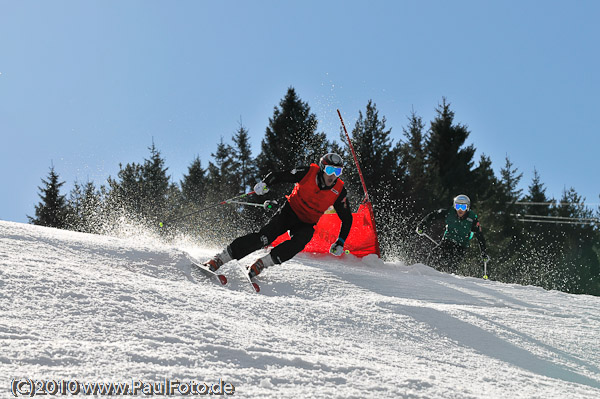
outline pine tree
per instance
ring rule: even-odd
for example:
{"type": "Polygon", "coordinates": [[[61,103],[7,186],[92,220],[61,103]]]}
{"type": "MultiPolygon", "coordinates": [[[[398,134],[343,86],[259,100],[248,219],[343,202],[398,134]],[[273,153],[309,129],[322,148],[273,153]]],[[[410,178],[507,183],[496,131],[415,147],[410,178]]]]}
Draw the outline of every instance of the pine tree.
{"type": "Polygon", "coordinates": [[[471,200],[475,203],[489,201],[495,198],[496,191],[498,190],[499,182],[494,173],[491,159],[483,153],[480,158],[478,166],[473,171],[473,188],[470,193],[471,200]]]}
{"type": "Polygon", "coordinates": [[[498,256],[496,243],[502,242],[502,237],[499,233],[502,229],[502,220],[496,216],[501,214],[506,207],[497,200],[501,195],[500,191],[501,185],[494,173],[491,159],[487,156],[481,155],[478,166],[473,171],[473,181],[474,187],[469,194],[472,204],[472,208],[477,214],[479,219],[485,236],[488,243],[493,243],[493,245],[488,245],[488,254],[493,258],[497,259],[498,256]]]}
{"type": "Polygon", "coordinates": [[[171,211],[169,217],[177,219],[177,227],[180,231],[184,231],[189,234],[194,234],[195,230],[200,227],[207,228],[208,226],[202,226],[203,216],[199,213],[195,213],[207,204],[208,186],[207,170],[202,167],[202,163],[198,155],[194,160],[188,168],[188,172],[180,183],[181,187],[181,206],[171,211]],[[189,215],[186,218],[180,218],[185,215],[189,215]]]}
{"type": "MultiPolygon", "coordinates": [[[[166,194],[165,207],[157,218],[153,219],[156,227],[157,221],[160,227],[160,222],[168,221],[171,218],[184,215],[183,212],[187,210],[187,203],[184,198],[181,190],[178,184],[170,182],[167,189],[166,194]]],[[[165,236],[174,237],[174,233],[176,233],[176,229],[173,229],[172,226],[167,225],[166,229],[162,228],[158,230],[165,236]]]]}
{"type": "Polygon", "coordinates": [[[523,267],[523,262],[525,255],[519,256],[525,252],[522,227],[517,221],[515,215],[523,213],[522,207],[515,203],[521,201],[522,191],[519,186],[522,176],[507,155],[505,159],[505,165],[500,172],[500,184],[496,195],[497,207],[497,217],[499,221],[500,231],[500,239],[495,243],[499,250],[500,257],[498,261],[502,266],[497,275],[499,279],[510,282],[520,282],[524,275],[527,274],[523,267]]]}
{"type": "Polygon", "coordinates": [[[83,190],[81,214],[82,216],[82,227],[81,231],[85,232],[98,234],[102,232],[104,220],[103,209],[103,198],[102,189],[99,191],[91,181],[86,183],[83,190]]]}
{"type": "MultiPolygon", "coordinates": [[[[381,251],[388,253],[397,253],[399,237],[396,232],[402,222],[402,214],[399,210],[397,200],[402,192],[404,176],[399,164],[400,146],[394,145],[390,137],[391,129],[386,129],[386,117],[379,117],[379,113],[373,101],[369,100],[364,114],[359,110],[359,116],[351,133],[351,140],[361,169],[368,194],[377,220],[385,220],[386,223],[377,224],[381,251]]],[[[343,180],[348,191],[351,200],[356,199],[357,204],[366,199],[357,169],[351,166],[353,162],[353,155],[345,151],[344,157],[348,166],[344,170],[343,180]]]]}
{"type": "MultiPolygon", "coordinates": [[[[291,170],[300,166],[307,166],[313,163],[317,163],[321,156],[330,151],[333,146],[328,142],[324,133],[317,133],[317,118],[315,114],[311,113],[309,105],[298,97],[294,88],[289,87],[285,96],[274,110],[273,117],[269,119],[269,124],[266,129],[265,137],[261,140],[261,151],[256,160],[257,180],[262,178],[272,171],[280,171],[291,170]]],[[[292,184],[278,184],[270,188],[270,192],[263,199],[269,199],[282,200],[283,196],[289,193],[292,188],[292,184]]]]}
{"type": "Polygon", "coordinates": [[[170,178],[167,174],[168,169],[165,165],[165,161],[161,156],[160,152],[156,148],[153,142],[149,149],[151,153],[149,159],[145,159],[141,171],[142,195],[142,204],[143,202],[142,216],[148,220],[156,222],[162,220],[166,210],[168,202],[168,197],[170,184],[169,182],[170,178]]]}
{"type": "Polygon", "coordinates": [[[594,248],[597,244],[597,236],[592,225],[587,222],[593,218],[593,211],[584,205],[585,200],[572,188],[564,190],[560,203],[556,210],[556,214],[560,217],[567,218],[574,222],[581,221],[581,223],[564,223],[561,229],[563,233],[562,238],[557,244],[562,246],[561,269],[555,274],[551,288],[574,293],[598,293],[600,281],[600,260],[594,248]]]}
{"type": "Polygon", "coordinates": [[[55,171],[54,166],[51,166],[47,181],[43,179],[44,187],[38,187],[41,193],[39,195],[42,201],[35,207],[35,217],[28,216],[29,222],[36,225],[59,228],[66,228],[66,220],[68,211],[67,206],[67,202],[65,196],[60,194],[60,189],[66,182],[59,182],[59,176],[55,171]]]}
{"type": "Polygon", "coordinates": [[[117,218],[125,216],[131,218],[138,218],[142,213],[143,208],[142,201],[143,192],[142,187],[142,166],[136,163],[128,163],[124,168],[122,164],[119,164],[119,170],[116,180],[109,176],[108,180],[109,192],[107,208],[110,213],[112,218],[117,218]]]}
{"type": "Polygon", "coordinates": [[[241,184],[240,176],[234,171],[235,162],[233,149],[229,144],[225,144],[221,136],[221,140],[217,147],[216,152],[211,154],[215,162],[209,162],[207,179],[211,200],[210,202],[216,202],[220,200],[234,196],[238,191],[241,184]]]}
{"type": "Polygon", "coordinates": [[[151,226],[157,226],[159,221],[164,219],[168,210],[169,194],[170,185],[169,181],[170,177],[166,173],[168,168],[164,167],[165,162],[153,143],[150,149],[150,158],[144,160],[144,164],[131,163],[123,167],[121,163],[118,179],[108,178],[109,190],[107,205],[112,219],[125,217],[147,223],[151,226]]]}
{"type": "Polygon", "coordinates": [[[543,183],[541,182],[541,178],[538,171],[534,167],[534,175],[531,184],[528,188],[528,195],[524,197],[524,201],[534,203],[525,206],[525,212],[531,215],[550,216],[550,203],[555,201],[549,201],[546,195],[546,190],[543,183]]]}
{"type": "Polygon", "coordinates": [[[257,158],[258,173],[262,177],[271,171],[290,170],[298,166],[307,165],[318,160],[331,146],[327,141],[324,133],[317,133],[317,120],[316,115],[310,112],[310,107],[298,97],[294,88],[290,87],[278,107],[275,107],[273,117],[269,119],[269,125],[266,130],[266,134],[261,144],[261,152],[257,158]]]}
{"type": "Polygon", "coordinates": [[[428,253],[428,248],[423,246],[420,237],[414,234],[414,226],[422,219],[423,215],[429,212],[434,203],[429,186],[428,176],[426,172],[425,135],[424,131],[425,125],[421,117],[413,110],[408,119],[408,126],[403,128],[404,141],[399,144],[399,163],[405,168],[399,172],[404,175],[404,183],[401,191],[398,195],[400,201],[389,209],[398,216],[388,216],[389,224],[394,228],[383,228],[381,232],[390,237],[385,239],[390,243],[389,248],[384,247],[386,253],[396,253],[399,258],[403,258],[408,263],[413,263],[426,258],[428,253]],[[405,237],[399,242],[394,243],[400,237],[405,237]]]}
{"type": "MultiPolygon", "coordinates": [[[[386,129],[386,117],[379,118],[379,113],[374,103],[369,99],[364,116],[359,110],[359,116],[351,135],[351,140],[359,162],[368,191],[374,204],[382,204],[384,200],[390,200],[397,198],[397,194],[402,188],[400,180],[404,177],[399,175],[399,163],[400,145],[394,146],[390,137],[391,129],[386,129]]],[[[354,168],[346,168],[344,180],[356,195],[361,185],[358,173],[354,168]]],[[[346,154],[345,159],[352,159],[350,154],[346,154]]]]}
{"type": "Polygon", "coordinates": [[[253,186],[257,179],[255,163],[252,157],[252,153],[250,145],[250,137],[247,129],[242,125],[241,120],[239,127],[232,139],[234,144],[233,150],[234,160],[234,165],[233,167],[236,173],[238,173],[240,180],[239,192],[247,192],[253,186]]]}
{"type": "Polygon", "coordinates": [[[528,194],[522,199],[525,203],[521,208],[522,214],[517,214],[516,218],[523,218],[522,227],[523,231],[522,246],[519,255],[522,261],[520,268],[522,272],[521,283],[532,284],[548,288],[552,286],[551,282],[558,266],[556,259],[560,258],[561,244],[559,243],[560,227],[546,223],[529,221],[534,214],[539,221],[550,215],[550,206],[548,205],[551,201],[547,198],[544,185],[537,170],[534,168],[534,175],[531,183],[528,188],[528,194]]]}
{"type": "Polygon", "coordinates": [[[66,228],[72,230],[81,231],[82,222],[83,196],[83,187],[76,181],[73,188],[70,193],[67,203],[66,228]]]}
{"type": "MultiPolygon", "coordinates": [[[[241,177],[236,168],[236,155],[233,147],[225,143],[221,137],[216,152],[212,153],[213,161],[210,161],[207,169],[206,184],[207,189],[205,202],[210,205],[217,203],[240,194],[241,177]]],[[[222,205],[197,214],[194,218],[204,240],[220,246],[229,242],[234,238],[242,233],[240,228],[242,219],[240,215],[244,208],[228,204],[222,205]]]]}
{"type": "Polygon", "coordinates": [[[421,118],[413,111],[410,116],[408,128],[403,128],[403,132],[407,142],[402,143],[400,151],[402,162],[406,167],[406,172],[405,197],[410,200],[407,203],[415,213],[423,213],[432,206],[431,196],[428,191],[427,186],[426,163],[424,147],[425,141],[424,130],[425,126],[421,118]]]}
{"type": "Polygon", "coordinates": [[[206,170],[202,166],[199,156],[197,156],[188,168],[188,174],[185,175],[181,183],[182,194],[185,202],[198,205],[203,204],[206,190],[206,170]]]}
{"type": "Polygon", "coordinates": [[[507,156],[505,159],[505,165],[500,172],[501,176],[501,180],[502,192],[504,197],[503,199],[508,203],[514,204],[520,201],[522,194],[523,190],[519,188],[520,180],[522,179],[523,173],[518,173],[518,168],[514,167],[514,165],[510,159],[507,156]]]}
{"type": "Polygon", "coordinates": [[[95,187],[93,182],[89,182],[82,186],[79,182],[75,182],[68,201],[68,221],[67,225],[69,229],[89,233],[100,233],[102,229],[102,200],[101,193],[95,187]]]}
{"type": "Polygon", "coordinates": [[[473,157],[476,149],[471,145],[464,147],[466,141],[470,133],[465,125],[454,123],[455,113],[450,109],[450,105],[444,97],[442,103],[436,109],[437,116],[431,123],[426,143],[427,165],[427,171],[432,180],[431,195],[441,200],[440,204],[447,204],[448,199],[459,193],[470,193],[473,188],[473,157]]]}

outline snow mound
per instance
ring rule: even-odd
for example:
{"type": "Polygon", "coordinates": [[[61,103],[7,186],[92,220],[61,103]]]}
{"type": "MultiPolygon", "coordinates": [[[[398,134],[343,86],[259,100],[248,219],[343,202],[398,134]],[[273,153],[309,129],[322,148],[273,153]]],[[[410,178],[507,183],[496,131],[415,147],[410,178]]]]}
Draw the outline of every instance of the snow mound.
{"type": "MultiPolygon", "coordinates": [[[[600,398],[600,298],[574,295],[439,273],[426,265],[385,262],[374,256],[362,258],[302,254],[287,263],[267,269],[260,277],[261,294],[254,294],[233,261],[222,269],[229,279],[227,287],[210,280],[191,266],[187,255],[205,259],[219,249],[196,246],[167,246],[143,237],[120,239],[0,221],[0,388],[7,392],[13,379],[77,380],[82,383],[143,381],[149,383],[171,380],[217,383],[221,380],[235,386],[235,396],[269,398],[296,397],[415,397],[419,398],[490,397],[600,398]]],[[[260,252],[240,262],[250,263],[260,252]]]]}

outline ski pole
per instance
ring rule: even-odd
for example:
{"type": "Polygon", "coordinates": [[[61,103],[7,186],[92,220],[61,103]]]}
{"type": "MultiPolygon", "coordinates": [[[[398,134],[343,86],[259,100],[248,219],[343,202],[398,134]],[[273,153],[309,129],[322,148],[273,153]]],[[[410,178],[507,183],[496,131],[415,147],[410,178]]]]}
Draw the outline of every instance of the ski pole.
{"type": "Polygon", "coordinates": [[[255,193],[255,190],[250,192],[246,193],[240,195],[217,203],[203,208],[199,210],[174,218],[168,220],[164,222],[159,222],[159,227],[164,227],[165,224],[172,223],[182,219],[199,213],[212,208],[225,204],[229,203],[234,200],[239,199],[246,197],[255,193]]]}
{"type": "Polygon", "coordinates": [[[263,203],[252,203],[248,202],[232,201],[227,201],[228,204],[233,204],[244,205],[248,206],[261,207],[265,209],[272,209],[278,203],[275,201],[268,200],[263,203]]]}
{"type": "Polygon", "coordinates": [[[415,232],[420,236],[424,236],[426,237],[436,245],[430,250],[425,261],[426,265],[427,264],[429,263],[429,259],[432,253],[441,243],[442,242],[439,243],[427,234],[422,232],[420,232],[418,227],[416,227],[415,232]]]}
{"type": "Polygon", "coordinates": [[[424,236],[426,237],[433,242],[437,246],[441,245],[426,233],[419,232],[418,226],[416,229],[416,233],[420,236],[424,236]]]}
{"type": "Polygon", "coordinates": [[[486,260],[484,260],[484,274],[483,279],[488,279],[487,270],[487,265],[488,261],[486,260]]]}
{"type": "Polygon", "coordinates": [[[487,265],[490,259],[488,255],[483,256],[484,253],[480,246],[480,253],[482,256],[483,264],[484,268],[483,279],[487,280],[489,278],[487,272],[487,265]]]}

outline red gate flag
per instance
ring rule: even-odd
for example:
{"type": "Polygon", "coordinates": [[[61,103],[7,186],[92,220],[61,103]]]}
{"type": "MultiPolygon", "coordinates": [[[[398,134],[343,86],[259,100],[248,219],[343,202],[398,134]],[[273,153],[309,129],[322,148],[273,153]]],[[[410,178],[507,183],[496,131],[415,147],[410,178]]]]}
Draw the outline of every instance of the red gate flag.
{"type": "MultiPolygon", "coordinates": [[[[353,213],[353,221],[350,233],[343,248],[358,257],[363,257],[370,254],[378,254],[378,243],[375,228],[373,225],[372,208],[370,203],[364,203],[359,206],[358,212],[353,213]]],[[[315,228],[315,232],[312,239],[307,245],[302,252],[317,253],[329,253],[330,246],[337,240],[341,224],[341,221],[336,213],[326,213],[320,219],[315,228]]],[[[276,239],[271,245],[275,246],[290,238],[289,234],[285,233],[276,239]]]]}

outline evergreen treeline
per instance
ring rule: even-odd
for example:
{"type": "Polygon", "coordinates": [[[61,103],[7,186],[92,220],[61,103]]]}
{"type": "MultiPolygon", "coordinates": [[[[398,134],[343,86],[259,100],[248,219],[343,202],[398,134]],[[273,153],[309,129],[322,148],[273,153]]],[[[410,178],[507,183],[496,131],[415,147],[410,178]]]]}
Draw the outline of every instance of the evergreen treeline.
{"type": "MultiPolygon", "coordinates": [[[[381,247],[385,258],[401,259],[408,263],[424,261],[431,244],[414,233],[415,224],[427,213],[435,209],[451,206],[453,197],[460,193],[469,195],[482,223],[492,261],[488,265],[490,278],[504,282],[535,285],[567,292],[600,295],[600,207],[595,211],[584,206],[583,200],[572,188],[565,191],[560,199],[548,198],[538,170],[525,193],[520,188],[522,174],[507,156],[498,176],[494,172],[490,158],[484,155],[474,160],[475,146],[466,144],[470,133],[468,126],[457,122],[449,103],[444,97],[437,107],[434,119],[427,124],[413,111],[409,116],[401,140],[394,142],[384,116],[379,115],[375,102],[368,101],[365,110],[360,112],[350,135],[361,166],[370,198],[374,206],[381,247]]],[[[151,144],[148,158],[141,163],[122,164],[116,178],[109,177],[106,186],[96,187],[93,182],[82,184],[76,182],[68,198],[59,191],[63,184],[53,167],[40,188],[41,202],[35,207],[35,217],[29,217],[31,223],[92,233],[113,233],[124,225],[155,230],[169,239],[181,233],[218,246],[262,225],[271,214],[267,209],[236,204],[215,205],[224,200],[251,190],[254,183],[271,170],[283,170],[317,161],[322,154],[332,151],[342,154],[347,162],[343,177],[355,211],[364,199],[363,190],[342,130],[339,143],[328,141],[325,132],[318,132],[317,119],[307,103],[301,100],[293,88],[289,88],[270,118],[258,156],[252,157],[249,132],[241,123],[229,141],[221,138],[207,166],[196,156],[180,182],[174,184],[158,148],[151,144]],[[159,221],[167,221],[163,229],[158,228],[159,221]]],[[[481,276],[482,266],[477,245],[472,245],[458,271],[464,275],[481,276]]],[[[271,188],[268,198],[282,200],[291,186],[271,188]]],[[[430,234],[440,238],[443,226],[433,226],[430,234]]]]}

